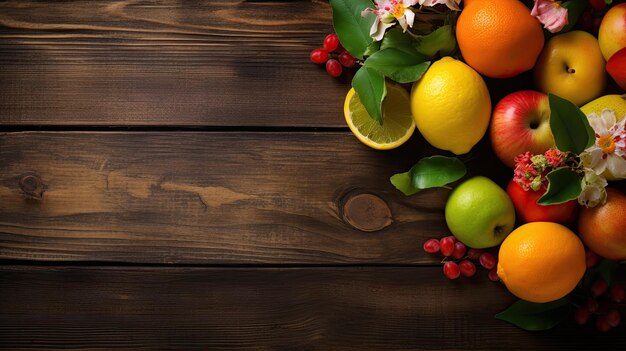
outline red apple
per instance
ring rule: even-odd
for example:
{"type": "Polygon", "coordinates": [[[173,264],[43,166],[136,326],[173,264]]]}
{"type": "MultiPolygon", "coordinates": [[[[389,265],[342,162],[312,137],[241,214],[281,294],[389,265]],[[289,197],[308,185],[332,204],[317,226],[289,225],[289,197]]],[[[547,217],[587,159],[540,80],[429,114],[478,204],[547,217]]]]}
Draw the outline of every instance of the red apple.
{"type": "Polygon", "coordinates": [[[621,49],[611,56],[608,61],[606,65],[606,69],[609,74],[622,89],[626,90],[626,47],[621,49]]]}
{"type": "Polygon", "coordinates": [[[547,190],[543,187],[537,191],[532,190],[526,191],[511,179],[507,187],[507,192],[513,203],[518,217],[523,223],[534,222],[554,222],[566,225],[573,223],[577,212],[578,204],[576,200],[572,200],[561,204],[545,205],[540,205],[536,203],[545,192],[547,190]]]}
{"type": "Polygon", "coordinates": [[[542,154],[547,150],[555,146],[549,123],[550,112],[548,96],[536,91],[526,90],[512,93],[501,99],[494,108],[490,124],[490,137],[493,149],[502,162],[508,166],[514,168],[514,157],[529,150],[532,154],[542,154]]]}

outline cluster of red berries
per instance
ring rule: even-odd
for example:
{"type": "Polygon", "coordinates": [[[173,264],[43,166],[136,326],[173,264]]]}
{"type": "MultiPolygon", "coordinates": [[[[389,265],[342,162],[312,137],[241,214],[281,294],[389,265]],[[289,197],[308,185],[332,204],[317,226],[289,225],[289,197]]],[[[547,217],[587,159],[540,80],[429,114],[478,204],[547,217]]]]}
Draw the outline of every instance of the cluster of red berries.
{"type": "MultiPolygon", "coordinates": [[[[592,284],[590,288],[591,297],[589,297],[584,305],[579,307],[575,312],[574,317],[575,322],[580,325],[584,325],[588,323],[592,316],[596,316],[595,325],[599,331],[606,332],[619,325],[621,320],[621,314],[617,309],[611,308],[611,303],[621,303],[626,301],[626,291],[623,285],[616,283],[609,286],[605,280],[601,279],[597,279],[592,284]]],[[[586,264],[587,268],[591,268],[599,264],[602,258],[590,250],[586,250],[586,264]]]]}
{"type": "Polygon", "coordinates": [[[607,5],[605,0],[590,0],[586,8],[581,15],[577,23],[578,29],[586,31],[592,34],[597,36],[600,24],[604,15],[607,11],[607,5]]]}
{"type": "Polygon", "coordinates": [[[584,306],[579,307],[575,312],[574,317],[575,322],[580,325],[586,325],[592,316],[596,315],[595,324],[596,328],[602,332],[607,332],[620,324],[621,318],[621,314],[617,309],[611,308],[611,303],[621,303],[625,301],[626,296],[626,292],[623,285],[616,283],[609,287],[606,281],[598,278],[591,286],[591,291],[592,297],[589,298],[584,306]]]}
{"type": "Polygon", "coordinates": [[[453,236],[447,236],[440,239],[430,239],[425,242],[423,246],[424,251],[430,254],[440,253],[444,256],[443,263],[443,273],[446,278],[451,279],[457,279],[462,275],[466,277],[471,277],[475,275],[477,270],[476,262],[489,271],[488,276],[491,281],[500,281],[496,271],[497,259],[492,253],[479,249],[469,248],[453,236]]]}
{"type": "Polygon", "coordinates": [[[311,51],[310,56],[311,61],[317,64],[325,64],[326,72],[332,77],[339,77],[343,71],[343,67],[348,68],[354,67],[356,63],[356,59],[341,47],[338,36],[335,34],[328,34],[323,41],[323,48],[318,48],[311,51]]]}

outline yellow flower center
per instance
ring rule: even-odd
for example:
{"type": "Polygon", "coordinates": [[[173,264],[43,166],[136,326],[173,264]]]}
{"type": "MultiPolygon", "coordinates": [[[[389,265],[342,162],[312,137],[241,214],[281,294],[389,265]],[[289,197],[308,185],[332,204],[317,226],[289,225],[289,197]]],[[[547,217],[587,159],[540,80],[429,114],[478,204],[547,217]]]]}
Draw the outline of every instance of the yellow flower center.
{"type": "Polygon", "coordinates": [[[554,0],[553,5],[555,8],[559,8],[561,7],[560,2],[561,1],[555,1],[554,0]]]}
{"type": "Polygon", "coordinates": [[[597,142],[597,146],[601,148],[603,153],[606,154],[610,154],[614,153],[616,147],[613,139],[612,135],[603,135],[598,138],[597,142]]]}
{"type": "Polygon", "coordinates": [[[396,19],[398,19],[400,18],[404,15],[405,9],[404,5],[401,3],[397,3],[391,12],[396,19]]]}

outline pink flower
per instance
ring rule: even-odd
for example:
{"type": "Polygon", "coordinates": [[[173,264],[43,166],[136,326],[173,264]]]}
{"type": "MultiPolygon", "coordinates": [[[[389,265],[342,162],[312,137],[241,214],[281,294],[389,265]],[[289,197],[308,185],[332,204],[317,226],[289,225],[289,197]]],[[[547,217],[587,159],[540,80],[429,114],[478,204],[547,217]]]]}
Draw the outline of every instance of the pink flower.
{"type": "Polygon", "coordinates": [[[551,168],[557,168],[565,165],[565,159],[567,155],[566,154],[557,149],[548,149],[544,154],[545,157],[551,168]]]}
{"type": "Polygon", "coordinates": [[[534,6],[531,12],[531,15],[537,18],[544,26],[548,30],[553,33],[559,32],[562,28],[568,24],[568,10],[560,5],[560,1],[548,0],[534,0],[534,6]]]}
{"type": "Polygon", "coordinates": [[[416,4],[418,0],[374,0],[375,8],[367,8],[360,14],[364,16],[369,12],[375,13],[376,17],[370,31],[370,36],[376,41],[382,40],[386,30],[393,25],[397,21],[404,31],[413,26],[415,15],[415,13],[409,8],[416,4]]]}
{"type": "Polygon", "coordinates": [[[531,190],[529,189],[534,188],[537,182],[535,179],[539,176],[540,177],[533,164],[531,159],[533,155],[529,152],[526,152],[515,157],[515,167],[513,180],[521,187],[526,191],[531,190]]]}
{"type": "Polygon", "coordinates": [[[449,9],[457,11],[461,11],[459,5],[461,1],[462,0],[419,0],[419,4],[422,6],[426,6],[429,7],[434,6],[438,4],[445,4],[449,9]]]}

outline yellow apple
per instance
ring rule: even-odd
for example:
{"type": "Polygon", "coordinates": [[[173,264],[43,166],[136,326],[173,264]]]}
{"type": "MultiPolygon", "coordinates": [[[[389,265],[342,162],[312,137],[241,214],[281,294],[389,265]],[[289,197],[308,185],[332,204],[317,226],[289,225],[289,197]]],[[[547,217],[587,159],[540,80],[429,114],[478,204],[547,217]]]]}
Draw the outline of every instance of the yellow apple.
{"type": "Polygon", "coordinates": [[[613,54],[622,48],[626,47],[626,3],[622,3],[614,6],[604,16],[600,25],[598,33],[598,38],[600,47],[606,61],[608,61],[613,54]]]}
{"type": "Polygon", "coordinates": [[[592,35],[583,31],[573,31],[555,36],[548,41],[539,57],[534,70],[534,78],[537,89],[545,93],[551,93],[569,100],[575,104],[580,106],[592,100],[601,94],[605,86],[606,81],[605,66],[605,61],[596,38],[592,35]]]}

